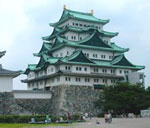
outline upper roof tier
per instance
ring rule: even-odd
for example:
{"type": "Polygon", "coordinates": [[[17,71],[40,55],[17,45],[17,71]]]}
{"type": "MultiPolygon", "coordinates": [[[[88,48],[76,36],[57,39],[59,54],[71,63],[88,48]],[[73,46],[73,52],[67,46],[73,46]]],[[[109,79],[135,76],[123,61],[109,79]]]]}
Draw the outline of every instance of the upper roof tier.
{"type": "Polygon", "coordinates": [[[46,36],[41,38],[44,40],[49,41],[54,38],[58,35],[64,34],[66,32],[70,31],[78,33],[87,33],[91,34],[94,30],[97,30],[99,33],[101,35],[112,38],[113,37],[117,36],[118,34],[118,32],[108,32],[103,30],[99,30],[93,27],[83,28],[79,28],[70,26],[66,26],[64,29],[60,28],[55,28],[50,36],[46,36]]]}
{"type": "Polygon", "coordinates": [[[119,52],[125,52],[129,50],[128,48],[122,48],[118,46],[114,43],[112,43],[108,44],[101,40],[98,35],[97,31],[94,31],[88,38],[78,41],[71,41],[66,39],[59,36],[58,35],[55,41],[51,47],[49,51],[50,52],[54,51],[62,47],[67,46],[79,48],[83,48],[97,50],[95,49],[100,50],[106,51],[119,52]]]}
{"type": "Polygon", "coordinates": [[[50,23],[51,26],[55,27],[63,23],[69,19],[75,19],[76,20],[88,22],[95,23],[105,24],[109,22],[108,18],[107,20],[105,20],[99,19],[95,17],[92,13],[86,13],[75,11],[70,10],[68,9],[64,9],[64,10],[61,17],[59,21],[55,23],[50,23]]]}

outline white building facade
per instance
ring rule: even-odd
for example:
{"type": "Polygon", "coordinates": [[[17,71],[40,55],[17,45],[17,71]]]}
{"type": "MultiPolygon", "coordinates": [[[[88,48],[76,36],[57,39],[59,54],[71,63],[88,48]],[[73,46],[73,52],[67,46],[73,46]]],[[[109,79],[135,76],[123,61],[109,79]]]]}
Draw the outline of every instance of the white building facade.
{"type": "MultiPolygon", "coordinates": [[[[11,92],[13,89],[13,78],[19,75],[20,72],[18,71],[12,71],[2,68],[2,64],[0,64],[0,92],[11,92]]],[[[6,52],[4,51],[2,52],[0,52],[0,58],[5,55],[6,52]]]]}
{"type": "MultiPolygon", "coordinates": [[[[120,81],[126,80],[127,81],[132,82],[131,77],[127,79],[128,74],[136,73],[140,70],[146,67],[135,65],[128,61],[124,54],[126,52],[130,49],[126,48],[122,48],[110,40],[119,34],[116,32],[107,32],[103,30],[105,23],[106,25],[110,20],[104,20],[96,18],[93,14],[93,10],[91,13],[86,13],[69,10],[64,8],[63,14],[58,22],[50,24],[54,29],[51,35],[42,38],[44,42],[40,51],[34,55],[41,58],[38,64],[29,64],[28,67],[24,73],[27,75],[27,79],[21,81],[27,83],[29,91],[35,89],[49,90],[53,86],[70,85],[87,86],[91,86],[96,89],[101,89],[105,86],[112,86],[115,82],[120,81]]],[[[144,83],[144,74],[136,81],[144,83]]]]}

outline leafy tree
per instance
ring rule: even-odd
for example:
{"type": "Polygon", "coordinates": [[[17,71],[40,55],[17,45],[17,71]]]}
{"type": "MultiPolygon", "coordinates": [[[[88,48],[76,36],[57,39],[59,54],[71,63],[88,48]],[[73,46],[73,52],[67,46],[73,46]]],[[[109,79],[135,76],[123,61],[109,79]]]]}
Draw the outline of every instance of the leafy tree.
{"type": "Polygon", "coordinates": [[[132,85],[128,83],[124,82],[126,83],[121,82],[117,82],[116,84],[112,86],[108,86],[104,88],[103,92],[101,92],[99,98],[96,102],[95,105],[101,109],[105,112],[107,112],[110,110],[112,110],[114,114],[125,114],[130,113],[139,114],[140,112],[140,110],[145,109],[149,107],[150,107],[150,88],[145,89],[144,86],[140,85],[141,84],[132,85]]]}

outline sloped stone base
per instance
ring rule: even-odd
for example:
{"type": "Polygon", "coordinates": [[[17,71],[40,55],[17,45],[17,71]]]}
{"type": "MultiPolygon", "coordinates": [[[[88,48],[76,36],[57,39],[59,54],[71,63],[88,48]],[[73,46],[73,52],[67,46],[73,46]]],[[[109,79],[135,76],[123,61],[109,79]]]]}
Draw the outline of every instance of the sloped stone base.
{"type": "Polygon", "coordinates": [[[52,94],[52,103],[51,110],[53,115],[65,115],[69,112],[71,114],[76,114],[93,113],[91,114],[95,115],[99,114],[99,110],[95,108],[94,103],[94,101],[98,99],[100,91],[98,90],[94,90],[93,87],[83,86],[74,86],[72,85],[68,86],[62,85],[60,86],[56,86],[51,88],[52,94]]]}

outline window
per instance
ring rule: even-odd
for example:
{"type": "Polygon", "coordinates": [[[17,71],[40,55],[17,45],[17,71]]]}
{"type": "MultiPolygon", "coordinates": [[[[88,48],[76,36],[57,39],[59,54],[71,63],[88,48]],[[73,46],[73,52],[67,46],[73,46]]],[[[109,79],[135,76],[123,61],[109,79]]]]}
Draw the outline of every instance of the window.
{"type": "Polygon", "coordinates": [[[111,80],[111,83],[115,83],[115,80],[111,80]]]}
{"type": "Polygon", "coordinates": [[[85,78],[85,82],[90,82],[90,79],[89,78],[85,78]]]}
{"type": "Polygon", "coordinates": [[[87,68],[85,66],[84,71],[87,71],[87,68]]]}
{"type": "Polygon", "coordinates": [[[93,54],[93,57],[96,58],[97,58],[97,54],[93,54]]]}
{"type": "Polygon", "coordinates": [[[78,23],[76,23],[76,26],[78,26],[78,23]]]}
{"type": "Polygon", "coordinates": [[[60,77],[57,77],[57,82],[61,81],[60,80],[60,77]]]}
{"type": "Polygon", "coordinates": [[[82,68],[80,67],[76,67],[76,71],[82,71],[82,68]]]}
{"type": "Polygon", "coordinates": [[[74,22],[71,24],[74,25],[74,22]]]}
{"type": "Polygon", "coordinates": [[[89,53],[85,53],[85,56],[89,57],[89,53]]]}
{"type": "Polygon", "coordinates": [[[113,59],[113,56],[109,56],[109,59],[113,59]]]}
{"type": "Polygon", "coordinates": [[[64,56],[63,55],[63,53],[60,53],[60,57],[64,56]]]}
{"type": "Polygon", "coordinates": [[[94,68],[94,70],[93,68],[94,72],[98,72],[98,68],[94,68]]]}
{"type": "Polygon", "coordinates": [[[105,58],[106,56],[105,55],[101,55],[101,58],[105,58]]]}
{"type": "Polygon", "coordinates": [[[72,37],[71,35],[71,39],[74,39],[73,35],[72,37]]]}
{"type": "Polygon", "coordinates": [[[103,79],[103,83],[107,83],[107,79],[103,79]]]}
{"type": "Polygon", "coordinates": [[[76,81],[79,82],[82,80],[80,78],[76,78],[76,81]]]}
{"type": "Polygon", "coordinates": [[[102,71],[103,73],[107,73],[107,69],[102,69],[102,71]]]}
{"type": "Polygon", "coordinates": [[[80,40],[82,40],[82,37],[80,37],[80,40]]]}
{"type": "Polygon", "coordinates": [[[65,70],[70,71],[71,67],[69,66],[65,66],[65,70]]]}
{"type": "Polygon", "coordinates": [[[76,71],[80,70],[78,69],[80,68],[76,67],[76,71]]]}
{"type": "Polygon", "coordinates": [[[85,23],[84,26],[85,27],[86,27],[85,23]]]}
{"type": "Polygon", "coordinates": [[[69,77],[65,77],[66,82],[67,81],[70,81],[72,79],[69,77]]]}
{"type": "Polygon", "coordinates": [[[101,27],[98,28],[101,29],[101,27]]]}
{"type": "Polygon", "coordinates": [[[120,70],[120,74],[122,74],[122,70],[120,70]]]}
{"type": "Polygon", "coordinates": [[[53,68],[51,68],[51,72],[53,72],[53,68]]]}
{"type": "Polygon", "coordinates": [[[83,70],[81,69],[83,68],[79,67],[79,71],[83,70]]]}
{"type": "Polygon", "coordinates": [[[99,79],[94,79],[94,82],[97,83],[99,82],[99,79]]]}
{"type": "Polygon", "coordinates": [[[69,55],[69,51],[67,51],[67,55],[69,55]]]}
{"type": "Polygon", "coordinates": [[[40,85],[44,84],[42,83],[44,82],[40,81],[40,85]]]}
{"type": "Polygon", "coordinates": [[[76,36],[74,36],[74,41],[76,38],[76,36]]]}
{"type": "Polygon", "coordinates": [[[111,73],[115,73],[115,70],[111,70],[111,73]]]}
{"type": "Polygon", "coordinates": [[[79,25],[82,26],[82,24],[79,25]]]}

